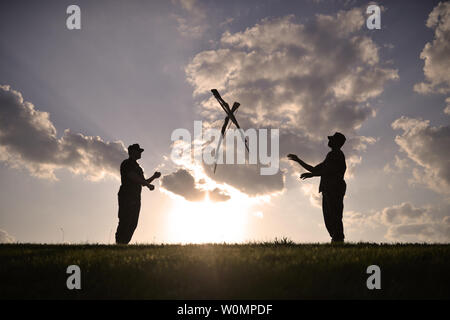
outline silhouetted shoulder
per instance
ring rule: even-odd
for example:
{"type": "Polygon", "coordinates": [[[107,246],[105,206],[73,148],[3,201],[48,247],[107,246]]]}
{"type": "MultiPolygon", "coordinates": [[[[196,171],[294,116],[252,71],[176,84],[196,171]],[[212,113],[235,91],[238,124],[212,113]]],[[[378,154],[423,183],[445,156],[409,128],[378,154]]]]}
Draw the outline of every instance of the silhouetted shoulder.
{"type": "Polygon", "coordinates": [[[343,176],[346,170],[346,166],[345,157],[344,153],[340,150],[331,150],[327,155],[323,163],[318,166],[321,170],[324,170],[322,175],[333,175],[338,174],[338,176],[343,176]]]}
{"type": "Polygon", "coordinates": [[[120,166],[121,169],[123,169],[127,167],[127,165],[128,167],[130,163],[130,159],[127,159],[123,160],[120,166]]]}
{"type": "Polygon", "coordinates": [[[139,176],[143,175],[143,171],[137,162],[132,160],[133,159],[125,159],[121,164],[120,170],[122,175],[123,175],[128,172],[136,172],[139,176]]]}
{"type": "Polygon", "coordinates": [[[342,150],[333,150],[329,152],[326,157],[326,160],[335,161],[345,161],[345,156],[342,150]]]}

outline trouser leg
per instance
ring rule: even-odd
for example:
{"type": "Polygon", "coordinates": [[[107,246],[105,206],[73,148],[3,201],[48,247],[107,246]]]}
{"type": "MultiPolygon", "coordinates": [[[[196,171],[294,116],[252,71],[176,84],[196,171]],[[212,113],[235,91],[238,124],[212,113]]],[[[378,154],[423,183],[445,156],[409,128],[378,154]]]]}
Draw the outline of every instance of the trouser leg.
{"type": "Polygon", "coordinates": [[[344,235],[343,224],[343,220],[342,222],[343,216],[343,210],[344,206],[343,201],[343,196],[338,195],[336,201],[336,213],[335,218],[336,216],[335,225],[335,240],[339,241],[343,241],[345,237],[344,235]]]}
{"type": "Polygon", "coordinates": [[[323,193],[323,200],[322,202],[324,219],[326,227],[331,237],[335,241],[344,241],[344,235],[342,218],[343,214],[343,195],[330,193],[323,193]]]}
{"type": "Polygon", "coordinates": [[[137,227],[140,209],[140,200],[136,199],[124,199],[119,196],[119,222],[116,233],[116,243],[121,244],[127,244],[129,243],[136,228],[137,227]]]}
{"type": "Polygon", "coordinates": [[[322,207],[324,220],[326,228],[331,238],[333,238],[333,234],[332,221],[330,210],[329,198],[328,194],[324,193],[322,195],[322,207]]]}

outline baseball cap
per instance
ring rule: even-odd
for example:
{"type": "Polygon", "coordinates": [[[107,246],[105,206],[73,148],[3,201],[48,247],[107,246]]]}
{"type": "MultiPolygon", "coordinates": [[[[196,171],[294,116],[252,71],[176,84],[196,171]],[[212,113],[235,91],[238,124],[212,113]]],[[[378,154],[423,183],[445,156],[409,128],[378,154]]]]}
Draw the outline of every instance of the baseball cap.
{"type": "Polygon", "coordinates": [[[346,138],[343,134],[339,132],[335,132],[334,135],[330,136],[328,136],[328,139],[335,141],[340,147],[343,146],[346,140],[346,138]]]}
{"type": "Polygon", "coordinates": [[[135,150],[141,152],[145,151],[143,150],[145,149],[140,148],[139,144],[133,144],[129,146],[128,147],[128,151],[130,152],[131,150],[135,150]]]}

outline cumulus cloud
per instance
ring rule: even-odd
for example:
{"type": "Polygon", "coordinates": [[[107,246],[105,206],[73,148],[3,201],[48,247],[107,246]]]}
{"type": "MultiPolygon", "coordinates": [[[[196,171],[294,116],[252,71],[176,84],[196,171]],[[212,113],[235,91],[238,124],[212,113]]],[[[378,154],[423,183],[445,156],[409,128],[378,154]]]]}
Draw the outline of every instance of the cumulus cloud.
{"type": "Polygon", "coordinates": [[[412,204],[408,203],[401,203],[403,204],[390,207],[384,208],[380,214],[380,217],[382,221],[388,224],[399,224],[406,221],[411,220],[416,220],[420,218],[428,211],[424,208],[415,208],[412,204]]]}
{"type": "Polygon", "coordinates": [[[161,182],[161,187],[175,194],[183,196],[186,200],[193,201],[198,201],[203,200],[205,196],[205,192],[197,188],[194,177],[185,169],[180,169],[168,175],[162,177],[161,182]]]}
{"type": "Polygon", "coordinates": [[[417,207],[407,201],[398,205],[387,207],[379,211],[366,214],[351,211],[344,214],[344,221],[345,227],[350,229],[373,228],[384,228],[383,240],[395,242],[448,242],[450,239],[450,217],[449,212],[450,208],[449,204],[444,202],[439,205],[417,207]]]}
{"type": "Polygon", "coordinates": [[[15,242],[15,239],[4,230],[1,230],[0,228],[0,243],[11,243],[15,242]]]}
{"type": "Polygon", "coordinates": [[[426,44],[419,57],[424,60],[425,64],[423,69],[426,81],[419,83],[414,86],[414,91],[421,93],[443,93],[445,94],[450,92],[450,40],[450,2],[441,2],[435,7],[429,15],[426,25],[429,28],[434,29],[435,32],[433,41],[426,44]]]}
{"type": "MultiPolygon", "coordinates": [[[[339,130],[348,132],[358,128],[366,119],[374,114],[374,110],[362,102],[381,94],[385,81],[397,78],[397,71],[381,67],[379,63],[378,48],[371,39],[357,33],[364,21],[361,11],[356,9],[334,16],[319,15],[311,25],[296,24],[292,16],[271,20],[266,19],[246,31],[233,34],[226,32],[222,35],[221,43],[223,48],[202,52],[196,55],[186,69],[189,81],[194,87],[194,94],[207,93],[211,87],[216,87],[224,92],[222,96],[241,102],[240,117],[246,117],[253,126],[269,125],[284,128],[295,128],[312,138],[321,138],[330,131],[339,130]]],[[[212,119],[217,119],[217,107],[212,97],[202,102],[202,111],[212,119]]]]}
{"type": "MultiPolygon", "coordinates": [[[[186,75],[194,90],[194,95],[199,101],[198,112],[210,126],[220,127],[218,120],[222,121],[223,113],[208,90],[216,87],[227,102],[239,101],[241,105],[238,116],[239,122],[243,128],[280,128],[280,155],[283,159],[287,153],[295,152],[308,161],[317,162],[323,160],[327,149],[317,147],[326,145],[326,136],[335,131],[341,131],[349,137],[345,149],[350,169],[362,160],[360,154],[368,144],[374,143],[375,139],[371,137],[359,137],[356,132],[366,120],[376,114],[369,101],[382,93],[386,81],[398,79],[397,70],[386,67],[380,60],[378,46],[362,32],[365,20],[362,10],[354,9],[347,11],[341,11],[334,15],[318,15],[306,24],[297,23],[293,16],[265,20],[243,31],[234,33],[224,32],[217,49],[202,51],[195,56],[186,68],[186,75]]],[[[228,183],[248,192],[268,192],[281,191],[284,186],[280,177],[269,178],[266,182],[258,181],[259,177],[244,167],[224,166],[211,178],[228,183]]]]}
{"type": "Polygon", "coordinates": [[[402,134],[395,137],[396,142],[400,148],[418,167],[413,171],[415,183],[423,183],[430,188],[440,193],[446,194],[450,193],[450,126],[445,126],[433,127],[428,120],[409,118],[403,116],[392,123],[393,130],[403,130],[402,134]]]}
{"type": "Polygon", "coordinates": [[[450,217],[448,213],[449,206],[441,207],[437,206],[431,207],[416,207],[409,203],[402,203],[402,204],[383,209],[379,216],[382,222],[387,226],[388,230],[385,237],[393,241],[415,241],[438,242],[448,242],[450,239],[450,217]]]}
{"type": "Polygon", "coordinates": [[[117,177],[120,163],[127,155],[122,142],[105,142],[99,137],[86,136],[79,133],[74,133],[67,129],[61,138],[57,136],[57,132],[47,112],[40,111],[30,102],[24,101],[21,93],[5,85],[0,87],[0,160],[15,168],[26,168],[32,175],[43,178],[56,179],[55,170],[65,168],[76,174],[81,174],[91,180],[97,180],[109,175],[117,177]]]}
{"type": "Polygon", "coordinates": [[[225,190],[223,190],[217,187],[211,190],[206,189],[201,187],[202,184],[205,184],[203,180],[200,180],[196,183],[194,176],[187,170],[182,168],[168,175],[163,176],[161,180],[161,187],[170,192],[177,195],[181,196],[189,201],[203,201],[208,193],[209,199],[214,202],[227,201],[230,197],[225,190]]]}

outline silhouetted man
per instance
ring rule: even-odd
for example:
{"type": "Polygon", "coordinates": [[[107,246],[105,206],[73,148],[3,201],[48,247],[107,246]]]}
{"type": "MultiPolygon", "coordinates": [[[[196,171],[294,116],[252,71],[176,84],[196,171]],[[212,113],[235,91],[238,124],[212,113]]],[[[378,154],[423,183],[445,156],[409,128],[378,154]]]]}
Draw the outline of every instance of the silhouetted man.
{"type": "Polygon", "coordinates": [[[156,172],[149,179],[145,179],[144,176],[143,171],[136,160],[141,159],[141,154],[144,150],[137,144],[133,144],[128,147],[129,158],[123,161],[120,167],[121,179],[121,186],[118,194],[119,210],[119,222],[115,236],[117,244],[127,244],[129,243],[136,228],[137,227],[141,203],[141,192],[142,186],[147,186],[150,190],[154,190],[154,186],[150,183],[161,176],[160,172],[156,172]]]}
{"type": "Polygon", "coordinates": [[[329,141],[328,146],[332,149],[327,155],[323,162],[314,167],[306,163],[293,154],[289,154],[288,158],[299,163],[304,168],[310,173],[304,173],[299,177],[302,179],[310,178],[316,176],[321,176],[319,192],[322,192],[322,208],[326,227],[329,233],[332,238],[332,242],[344,242],[344,235],[342,219],[343,213],[343,200],[346,190],[346,184],[344,178],[346,167],[345,156],[341,149],[347,138],[342,134],[337,132],[332,136],[328,136],[329,141]]]}

